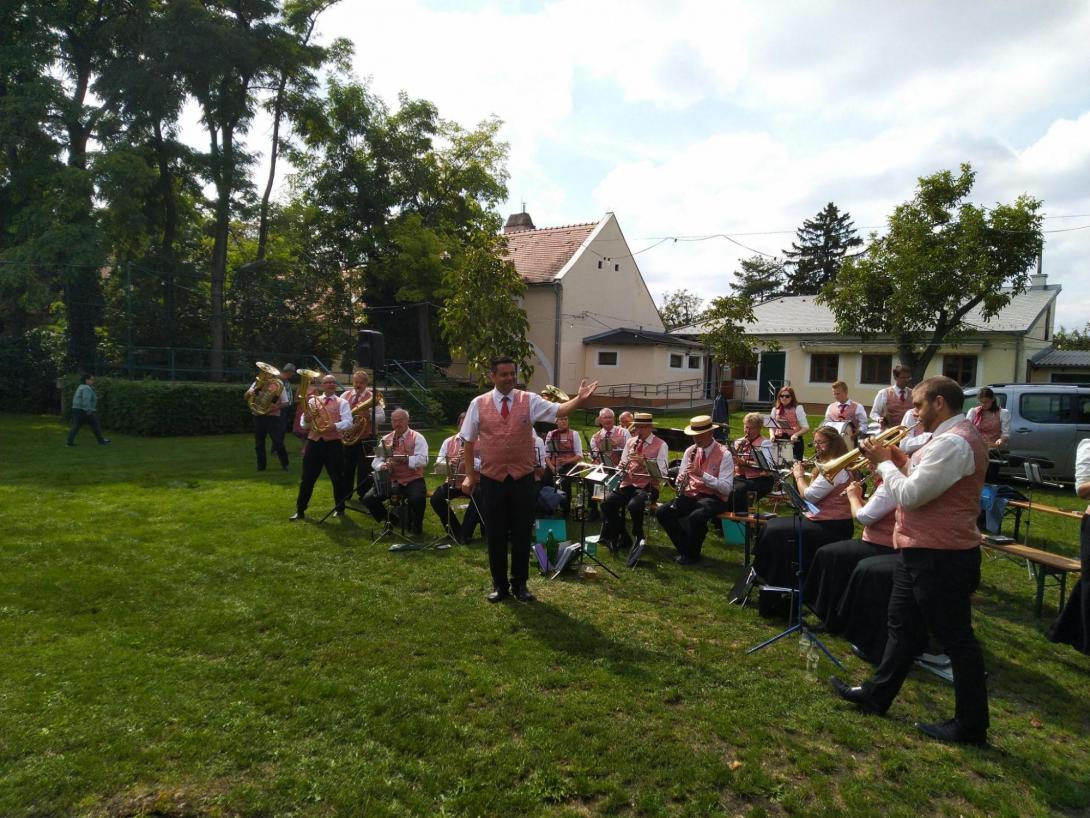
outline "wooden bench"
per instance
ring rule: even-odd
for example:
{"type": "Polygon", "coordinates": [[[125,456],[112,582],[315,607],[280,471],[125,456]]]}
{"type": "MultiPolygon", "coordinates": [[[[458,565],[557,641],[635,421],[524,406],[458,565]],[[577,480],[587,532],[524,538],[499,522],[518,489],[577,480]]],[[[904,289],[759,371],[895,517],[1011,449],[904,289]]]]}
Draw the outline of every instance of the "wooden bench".
{"type": "Polygon", "coordinates": [[[1041,618],[1046,580],[1054,577],[1060,590],[1059,608],[1063,608],[1066,592],[1066,578],[1068,573],[1081,573],[1081,565],[1078,560],[1066,557],[1017,543],[993,543],[982,537],[981,543],[983,547],[1017,559],[1024,559],[1030,566],[1037,583],[1035,606],[1035,616],[1041,618]]]}
{"type": "Polygon", "coordinates": [[[1013,537],[1019,539],[1021,518],[1024,511],[1046,513],[1065,518],[1081,521],[1084,512],[1061,508],[1045,504],[1027,501],[1012,500],[1007,503],[1007,509],[1014,509],[1015,520],[1013,537]]]}
{"type": "Polygon", "coordinates": [[[744,565],[748,567],[750,563],[751,548],[753,533],[761,526],[765,525],[767,521],[768,517],[753,516],[749,514],[738,514],[731,512],[724,512],[717,515],[717,517],[720,521],[727,520],[740,523],[745,526],[744,549],[744,565]]]}

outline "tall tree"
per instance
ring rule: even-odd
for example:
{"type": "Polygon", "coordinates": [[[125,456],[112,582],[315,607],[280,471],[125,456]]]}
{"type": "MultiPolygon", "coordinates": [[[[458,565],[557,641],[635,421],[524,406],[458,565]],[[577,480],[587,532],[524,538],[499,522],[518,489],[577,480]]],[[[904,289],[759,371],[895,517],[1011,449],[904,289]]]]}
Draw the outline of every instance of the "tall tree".
{"type": "Polygon", "coordinates": [[[664,325],[668,331],[683,326],[693,323],[699,318],[704,300],[700,296],[685,289],[679,289],[674,291],[669,291],[664,294],[662,306],[658,309],[664,325]]]}
{"type": "Polygon", "coordinates": [[[784,251],[786,276],[785,295],[815,295],[835,279],[843,260],[850,250],[861,245],[862,241],[858,236],[848,213],[841,214],[835,204],[831,202],[813,218],[805,220],[802,226],[796,231],[797,239],[789,250],[784,251]]]}
{"type": "Polygon", "coordinates": [[[740,269],[734,272],[734,280],[731,284],[734,295],[750,303],[758,304],[780,296],[784,291],[786,275],[783,262],[778,259],[756,255],[740,261],[740,269]]]}
{"type": "Polygon", "coordinates": [[[914,198],[898,206],[888,220],[888,233],[880,238],[872,235],[872,243],[862,257],[846,259],[834,285],[827,285],[819,297],[835,314],[838,332],[851,335],[883,333],[895,337],[901,362],[912,367],[914,379],[919,381],[941,345],[955,341],[964,330],[964,317],[978,306],[985,321],[995,316],[1027,287],[1031,265],[1042,249],[1040,201],[1023,193],[1012,203],[986,208],[967,201],[976,177],[969,164],[962,164],[958,175],[946,170],[919,179],[914,198]]]}
{"type": "Polygon", "coordinates": [[[703,332],[700,340],[708,349],[712,357],[723,364],[732,366],[753,361],[758,352],[745,331],[745,325],[755,320],[752,302],[736,296],[721,296],[712,300],[703,316],[703,332]]]}
{"type": "Polygon", "coordinates": [[[1090,322],[1087,322],[1082,329],[1075,328],[1068,330],[1062,325],[1053,335],[1053,344],[1057,349],[1066,350],[1078,350],[1085,351],[1090,350],[1090,322]]]}

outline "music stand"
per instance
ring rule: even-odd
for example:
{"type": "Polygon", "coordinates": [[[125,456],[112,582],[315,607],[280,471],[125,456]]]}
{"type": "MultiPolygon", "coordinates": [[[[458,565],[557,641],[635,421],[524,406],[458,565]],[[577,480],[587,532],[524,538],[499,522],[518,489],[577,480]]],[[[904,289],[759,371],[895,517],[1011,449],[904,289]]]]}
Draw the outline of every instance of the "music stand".
{"type": "Polygon", "coordinates": [[[781,633],[747,650],[747,655],[757,652],[790,635],[797,632],[809,640],[810,645],[816,645],[840,670],[844,670],[842,665],[806,624],[802,596],[805,573],[802,528],[802,517],[808,511],[813,514],[817,509],[802,497],[795,486],[784,482],[782,488],[794,511],[794,518],[798,560],[795,588],[788,588],[765,586],[770,590],[791,592],[794,605],[794,623],[781,633]]]}
{"type": "MultiPolygon", "coordinates": [[[[335,504],[325,515],[318,520],[319,525],[323,522],[342,506],[346,511],[350,510],[358,513],[365,514],[369,513],[369,509],[361,508],[348,504],[356,487],[350,486],[347,489],[347,494],[340,498],[335,498],[335,504]]],[[[379,440],[375,447],[376,454],[370,455],[365,455],[365,459],[371,459],[373,462],[374,457],[379,456],[378,451],[381,450],[392,453],[392,451],[379,440]]],[[[391,454],[384,454],[383,457],[389,457],[391,454]]],[[[374,401],[372,401],[372,409],[374,409],[374,401]]]]}
{"type": "Polygon", "coordinates": [[[580,562],[586,557],[616,578],[620,579],[619,575],[602,562],[597,556],[586,552],[586,524],[588,497],[590,493],[586,489],[584,482],[600,482],[606,479],[607,475],[604,467],[599,464],[585,463],[576,463],[568,472],[567,476],[580,480],[582,491],[582,512],[580,522],[580,540],[576,547],[564,561],[558,560],[558,569],[549,579],[556,579],[572,558],[578,558],[580,562]]]}

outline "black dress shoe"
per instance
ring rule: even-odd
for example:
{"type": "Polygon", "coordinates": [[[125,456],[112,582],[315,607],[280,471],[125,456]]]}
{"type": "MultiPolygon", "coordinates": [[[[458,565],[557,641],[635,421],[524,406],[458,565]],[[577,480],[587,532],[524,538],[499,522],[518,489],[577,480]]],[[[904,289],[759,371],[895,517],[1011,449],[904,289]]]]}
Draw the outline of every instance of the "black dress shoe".
{"type": "Polygon", "coordinates": [[[298,511],[289,517],[289,521],[297,521],[305,519],[305,513],[301,511],[298,511]]]}
{"type": "Polygon", "coordinates": [[[519,602],[528,603],[536,601],[536,597],[531,593],[528,590],[524,585],[513,589],[513,595],[519,602]]]}
{"type": "Polygon", "coordinates": [[[831,676],[828,681],[835,693],[841,698],[857,706],[864,712],[877,715],[883,715],[885,710],[875,703],[867,694],[864,688],[860,686],[850,686],[835,676],[831,676]]]}
{"type": "Polygon", "coordinates": [[[986,731],[972,731],[964,729],[956,718],[940,723],[916,723],[915,727],[928,736],[942,741],[984,747],[988,746],[986,731]]]}
{"type": "Polygon", "coordinates": [[[494,590],[487,595],[488,602],[493,603],[497,603],[509,597],[509,593],[507,589],[492,589],[494,590]]]}
{"type": "Polygon", "coordinates": [[[338,509],[334,511],[332,516],[336,518],[345,517],[345,510],[338,509]]]}
{"type": "Polygon", "coordinates": [[[701,563],[702,558],[698,556],[696,557],[692,557],[685,555],[680,555],[674,560],[680,565],[693,565],[701,563]]]}

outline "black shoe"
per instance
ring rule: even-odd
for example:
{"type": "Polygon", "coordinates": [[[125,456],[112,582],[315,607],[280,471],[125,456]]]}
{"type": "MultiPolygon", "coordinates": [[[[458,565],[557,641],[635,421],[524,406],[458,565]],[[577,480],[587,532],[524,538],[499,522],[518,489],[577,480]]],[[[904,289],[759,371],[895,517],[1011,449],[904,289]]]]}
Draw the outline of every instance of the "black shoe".
{"type": "Polygon", "coordinates": [[[289,517],[289,521],[297,521],[305,519],[305,512],[302,511],[298,511],[289,517]]]}
{"type": "Polygon", "coordinates": [[[71,442],[66,442],[66,447],[75,447],[76,445],[75,443],[71,442]]]}
{"type": "Polygon", "coordinates": [[[103,439],[99,441],[99,445],[108,445],[112,443],[113,442],[109,439],[103,439]]]}
{"type": "Polygon", "coordinates": [[[841,698],[857,706],[864,712],[881,716],[885,711],[870,698],[862,686],[850,686],[836,676],[829,676],[829,683],[836,694],[841,698]]]}
{"type": "Polygon", "coordinates": [[[947,742],[984,747],[988,746],[986,731],[971,731],[963,728],[956,718],[940,723],[915,723],[915,727],[927,736],[947,742]]]}
{"type": "Polygon", "coordinates": [[[626,533],[622,535],[617,544],[617,549],[622,550],[629,551],[633,544],[632,538],[626,533]]]}
{"type": "Polygon", "coordinates": [[[525,586],[521,586],[513,588],[513,595],[519,602],[528,603],[536,601],[536,597],[531,593],[528,590],[525,586]]]}
{"type": "Polygon", "coordinates": [[[702,560],[700,556],[692,557],[685,555],[680,555],[674,560],[680,565],[692,565],[699,564],[702,560]]]}
{"type": "Polygon", "coordinates": [[[266,470],[266,467],[260,465],[256,467],[256,471],[261,472],[266,470]]]}
{"type": "Polygon", "coordinates": [[[501,589],[495,588],[486,596],[489,603],[498,603],[508,598],[510,594],[506,588],[501,589]]]}
{"type": "Polygon", "coordinates": [[[332,516],[335,518],[340,518],[345,516],[345,511],[341,509],[338,509],[334,511],[332,516]]]}
{"type": "Polygon", "coordinates": [[[285,471],[289,471],[290,467],[288,463],[283,463],[282,466],[282,470],[285,471]]]}

